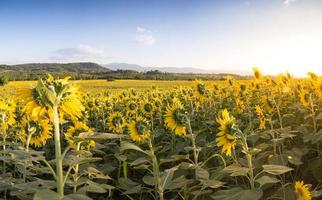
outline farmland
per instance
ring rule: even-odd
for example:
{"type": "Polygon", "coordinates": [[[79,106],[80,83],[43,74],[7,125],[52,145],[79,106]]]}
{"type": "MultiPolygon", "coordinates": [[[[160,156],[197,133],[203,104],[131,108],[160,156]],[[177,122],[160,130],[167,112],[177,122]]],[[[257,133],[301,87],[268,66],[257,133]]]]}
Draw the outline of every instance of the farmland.
{"type": "Polygon", "coordinates": [[[223,81],[163,81],[141,80],[81,80],[57,79],[51,75],[38,81],[22,81],[12,82],[0,87],[1,95],[0,103],[1,131],[0,196],[4,199],[101,199],[158,199],[162,200],[175,199],[189,200],[200,199],[249,199],[253,200],[266,199],[321,199],[322,165],[322,79],[311,71],[306,79],[294,79],[290,73],[282,74],[275,78],[262,75],[258,68],[254,68],[253,79],[240,81],[228,76],[223,81]]]}

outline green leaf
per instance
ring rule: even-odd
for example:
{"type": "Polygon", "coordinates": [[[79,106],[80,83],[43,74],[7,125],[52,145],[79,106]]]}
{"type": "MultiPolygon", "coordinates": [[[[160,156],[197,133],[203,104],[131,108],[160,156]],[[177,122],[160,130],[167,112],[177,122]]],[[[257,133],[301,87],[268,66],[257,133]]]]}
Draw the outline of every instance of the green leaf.
{"type": "Polygon", "coordinates": [[[94,133],[93,135],[89,135],[87,134],[81,137],[82,136],[78,136],[83,139],[88,139],[98,141],[103,141],[107,140],[123,138],[127,136],[120,134],[104,133],[94,133]]]}
{"type": "Polygon", "coordinates": [[[120,151],[130,150],[134,150],[145,154],[149,156],[149,153],[146,152],[136,145],[135,144],[123,141],[122,141],[120,145],[120,151]]]}
{"type": "Polygon", "coordinates": [[[196,175],[196,178],[200,180],[209,180],[209,175],[208,171],[200,167],[197,167],[195,171],[196,175]]]}
{"type": "Polygon", "coordinates": [[[189,180],[185,178],[186,177],[182,175],[182,176],[179,177],[172,180],[169,185],[168,185],[163,189],[167,189],[171,190],[184,187],[186,185],[189,183],[189,180]]]}
{"type": "Polygon", "coordinates": [[[161,179],[162,187],[163,189],[168,187],[170,184],[172,180],[174,172],[175,171],[179,168],[178,167],[175,167],[165,170],[165,172],[161,174],[161,179]]]}
{"type": "Polygon", "coordinates": [[[245,167],[241,167],[241,166],[237,164],[234,164],[230,165],[224,168],[223,171],[230,174],[230,176],[247,176],[247,174],[249,170],[249,169],[245,167]]]}
{"type": "Polygon", "coordinates": [[[201,182],[207,187],[211,187],[209,188],[215,189],[220,187],[224,185],[224,182],[219,181],[214,179],[210,180],[208,180],[201,182]]]}
{"type": "Polygon", "coordinates": [[[105,193],[108,191],[99,185],[101,184],[94,183],[96,182],[88,181],[87,183],[88,185],[83,187],[78,190],[78,192],[83,193],[89,192],[94,193],[105,193]]]}
{"type": "Polygon", "coordinates": [[[128,178],[127,179],[123,178],[119,178],[121,179],[118,179],[118,187],[122,189],[123,190],[125,190],[124,194],[131,194],[140,193],[141,189],[142,188],[140,184],[133,181],[128,178]]]}
{"type": "Polygon", "coordinates": [[[262,170],[270,174],[274,175],[278,175],[283,174],[287,172],[292,171],[293,169],[289,167],[281,165],[263,165],[263,167],[264,169],[262,170]]]}
{"type": "Polygon", "coordinates": [[[312,197],[314,197],[314,198],[322,196],[322,190],[315,190],[313,191],[312,192],[312,197]]]}
{"type": "Polygon", "coordinates": [[[221,190],[211,195],[211,199],[212,198],[216,200],[258,200],[262,197],[263,193],[263,191],[259,189],[249,190],[245,190],[241,188],[237,187],[238,188],[234,188],[226,190],[221,190]]]}
{"type": "Polygon", "coordinates": [[[87,196],[82,194],[70,194],[66,196],[61,200],[91,200],[93,199],[87,196]]]}
{"type": "Polygon", "coordinates": [[[150,160],[146,159],[148,158],[142,157],[140,158],[139,158],[130,163],[131,166],[134,166],[147,163],[150,163],[150,160]]]}
{"type": "Polygon", "coordinates": [[[33,200],[61,200],[61,198],[58,193],[55,192],[50,190],[40,190],[36,192],[34,196],[33,200]]]}
{"type": "Polygon", "coordinates": [[[144,183],[148,185],[153,186],[155,185],[155,178],[154,177],[149,175],[145,175],[142,179],[144,183]]]}
{"type": "Polygon", "coordinates": [[[262,186],[266,184],[275,183],[279,182],[280,180],[276,178],[268,176],[263,176],[255,180],[257,182],[261,185],[259,186],[262,186]]]}

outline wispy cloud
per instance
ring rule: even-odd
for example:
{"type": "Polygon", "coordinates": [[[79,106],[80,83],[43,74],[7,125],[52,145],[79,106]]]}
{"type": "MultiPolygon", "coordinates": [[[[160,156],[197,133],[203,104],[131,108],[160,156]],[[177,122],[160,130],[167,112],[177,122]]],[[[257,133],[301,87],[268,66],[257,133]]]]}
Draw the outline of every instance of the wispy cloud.
{"type": "Polygon", "coordinates": [[[285,2],[283,2],[286,7],[288,7],[297,0],[282,0],[285,2]]]}
{"type": "Polygon", "coordinates": [[[104,51],[95,47],[81,44],[76,47],[66,48],[59,49],[53,52],[53,54],[50,58],[50,60],[59,61],[64,61],[83,60],[91,60],[100,58],[104,55],[104,51]]]}
{"type": "Polygon", "coordinates": [[[145,28],[138,26],[136,29],[136,34],[134,38],[134,41],[141,45],[150,46],[155,44],[156,40],[156,38],[152,35],[152,31],[149,30],[145,28]]]}

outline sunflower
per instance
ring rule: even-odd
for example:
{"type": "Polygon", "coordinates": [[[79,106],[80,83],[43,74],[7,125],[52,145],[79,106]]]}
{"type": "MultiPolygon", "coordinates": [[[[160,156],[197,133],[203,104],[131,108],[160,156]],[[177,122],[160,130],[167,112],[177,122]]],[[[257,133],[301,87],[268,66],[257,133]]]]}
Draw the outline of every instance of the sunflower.
{"type": "Polygon", "coordinates": [[[30,141],[29,145],[33,145],[36,147],[41,147],[45,145],[48,139],[52,138],[52,132],[53,128],[48,119],[41,119],[36,121],[30,120],[28,122],[27,118],[24,118],[22,121],[22,125],[24,128],[24,133],[28,133],[31,130],[33,130],[30,141]]]}
{"type": "Polygon", "coordinates": [[[321,99],[322,97],[322,79],[320,79],[316,81],[315,88],[316,93],[321,99]]]}
{"type": "Polygon", "coordinates": [[[260,79],[262,77],[262,73],[261,72],[257,67],[253,67],[253,70],[254,76],[256,79],[260,79]]]}
{"type": "Polygon", "coordinates": [[[308,185],[304,185],[304,182],[302,181],[296,181],[294,186],[297,197],[298,200],[311,200],[312,196],[311,198],[311,192],[309,191],[309,187],[308,185]]]}
{"type": "Polygon", "coordinates": [[[259,105],[256,105],[255,108],[255,110],[260,122],[259,127],[259,129],[265,129],[266,121],[266,119],[263,111],[259,105]]]}
{"type": "Polygon", "coordinates": [[[141,109],[144,114],[148,116],[152,115],[154,111],[154,107],[153,103],[147,101],[143,101],[142,104],[141,109]]]}
{"type": "Polygon", "coordinates": [[[150,138],[150,129],[148,121],[144,118],[140,116],[139,116],[129,124],[129,129],[130,135],[133,141],[139,142],[143,142],[150,138]]]}
{"type": "Polygon", "coordinates": [[[273,108],[274,108],[271,102],[268,98],[267,96],[262,96],[260,100],[261,102],[264,106],[266,110],[269,114],[272,114],[274,110],[273,108]]]}
{"type": "Polygon", "coordinates": [[[37,120],[39,118],[52,118],[52,110],[54,106],[59,106],[59,112],[67,115],[74,118],[78,118],[81,116],[84,109],[80,100],[80,96],[78,92],[78,88],[69,83],[70,76],[63,79],[58,79],[56,80],[49,74],[46,80],[40,79],[37,84],[36,87],[30,90],[23,93],[28,99],[32,99],[26,104],[25,110],[28,114],[33,120],[37,120]],[[30,96],[26,96],[27,93],[30,96]]]}
{"type": "Polygon", "coordinates": [[[308,92],[303,89],[300,89],[299,95],[300,99],[301,102],[303,106],[307,108],[308,107],[310,106],[309,100],[309,96],[308,92]]]}
{"type": "Polygon", "coordinates": [[[124,119],[122,114],[120,112],[116,112],[112,114],[108,117],[108,123],[110,130],[116,133],[122,133],[125,126],[126,126],[125,119],[124,119]]]}
{"type": "Polygon", "coordinates": [[[16,123],[15,116],[16,105],[12,100],[4,99],[0,99],[0,113],[1,127],[4,129],[8,129],[8,127],[13,125],[16,123]]]}
{"type": "Polygon", "coordinates": [[[128,102],[126,108],[127,106],[127,113],[131,115],[132,115],[136,113],[137,113],[138,105],[135,101],[131,100],[133,101],[130,101],[128,102]]]}
{"type": "Polygon", "coordinates": [[[245,109],[245,105],[243,100],[241,100],[238,96],[235,100],[236,106],[236,110],[237,108],[238,113],[242,113],[245,109]]]}
{"type": "MultiPolygon", "coordinates": [[[[65,135],[68,145],[74,149],[76,149],[77,145],[77,141],[74,140],[74,137],[80,136],[82,133],[82,136],[89,136],[94,134],[90,128],[84,123],[79,121],[73,122],[74,124],[74,125],[68,128],[65,134],[65,135]]],[[[81,149],[83,150],[85,149],[87,150],[95,146],[96,145],[95,141],[91,140],[85,140],[87,141],[82,141],[81,145],[81,149]]]]}
{"type": "Polygon", "coordinates": [[[165,125],[170,129],[177,135],[181,136],[185,136],[186,134],[186,120],[184,116],[185,111],[184,113],[183,107],[180,101],[176,98],[174,98],[171,107],[169,104],[167,107],[165,113],[165,125]]]}
{"type": "Polygon", "coordinates": [[[207,97],[207,93],[208,93],[207,89],[204,83],[199,80],[195,80],[194,83],[194,89],[196,93],[196,95],[199,101],[200,100],[201,100],[207,97]]]}
{"type": "Polygon", "coordinates": [[[306,73],[310,76],[310,78],[313,80],[317,80],[318,78],[318,76],[314,73],[309,71],[309,72],[306,73]]]}
{"type": "Polygon", "coordinates": [[[235,148],[236,142],[236,137],[232,128],[235,123],[235,118],[228,113],[227,109],[224,109],[219,115],[216,120],[220,125],[219,130],[221,131],[217,133],[216,143],[218,147],[222,147],[222,153],[226,152],[227,157],[228,156],[231,156],[232,150],[233,149],[235,148]]]}
{"type": "Polygon", "coordinates": [[[226,76],[225,79],[228,85],[233,86],[234,81],[232,76],[228,75],[230,76],[226,76]]]}

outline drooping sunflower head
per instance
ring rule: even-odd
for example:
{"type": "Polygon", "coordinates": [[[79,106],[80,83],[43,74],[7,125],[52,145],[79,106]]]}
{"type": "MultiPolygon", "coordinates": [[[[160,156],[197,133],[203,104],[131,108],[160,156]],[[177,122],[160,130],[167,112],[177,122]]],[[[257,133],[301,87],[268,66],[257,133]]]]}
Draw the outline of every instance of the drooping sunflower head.
{"type": "Polygon", "coordinates": [[[229,114],[228,110],[227,109],[223,109],[219,114],[216,120],[219,125],[220,125],[219,130],[220,130],[217,134],[216,139],[216,143],[218,147],[222,148],[222,153],[224,153],[225,152],[227,156],[231,156],[232,151],[235,147],[237,142],[236,141],[236,137],[234,128],[233,128],[235,124],[235,118],[229,114]]]}
{"type": "Polygon", "coordinates": [[[112,114],[108,117],[108,122],[109,128],[110,130],[116,133],[122,133],[124,129],[125,125],[126,127],[126,122],[122,114],[123,113],[117,112],[116,112],[112,114]]]}
{"type": "Polygon", "coordinates": [[[63,79],[55,79],[50,75],[48,75],[48,78],[44,80],[40,79],[35,87],[31,91],[31,101],[28,102],[26,106],[26,111],[29,112],[29,115],[35,118],[45,114],[46,110],[51,109],[56,106],[58,107],[60,112],[62,112],[67,115],[74,117],[80,117],[84,108],[80,100],[81,99],[78,92],[78,88],[73,85],[69,82],[70,76],[63,79]]]}
{"type": "Polygon", "coordinates": [[[303,181],[296,181],[294,186],[295,192],[297,196],[297,199],[300,200],[311,200],[312,198],[311,191],[310,193],[309,186],[307,185],[305,185],[303,181]]]}
{"type": "Polygon", "coordinates": [[[317,80],[318,78],[318,76],[313,72],[310,71],[306,73],[310,76],[310,78],[313,80],[317,80]]]}
{"type": "Polygon", "coordinates": [[[186,121],[185,112],[183,107],[180,101],[176,98],[174,98],[171,105],[168,105],[165,112],[164,117],[165,115],[165,125],[177,135],[181,136],[185,136],[186,134],[186,121]]]}
{"type": "Polygon", "coordinates": [[[245,105],[243,100],[241,100],[238,96],[235,100],[236,105],[236,109],[238,113],[242,113],[245,109],[245,105]]]}
{"type": "Polygon", "coordinates": [[[226,76],[226,78],[225,76],[226,82],[229,86],[233,86],[234,82],[234,81],[233,77],[229,75],[230,76],[226,76]]]}
{"type": "Polygon", "coordinates": [[[316,81],[315,85],[315,89],[317,96],[321,98],[322,100],[322,79],[320,79],[316,81]]]}
{"type": "Polygon", "coordinates": [[[73,122],[73,126],[69,127],[66,132],[65,135],[66,139],[68,143],[71,148],[76,149],[77,147],[77,143],[80,142],[81,142],[80,150],[81,149],[85,149],[87,150],[95,146],[96,145],[95,141],[91,140],[80,141],[74,138],[74,137],[83,136],[89,136],[94,134],[90,128],[83,122],[79,121],[75,121],[77,122],[73,122]]]}
{"type": "Polygon", "coordinates": [[[264,113],[262,109],[259,105],[256,105],[255,108],[256,113],[259,119],[259,129],[265,129],[266,125],[266,119],[264,113]]]}
{"type": "Polygon", "coordinates": [[[299,94],[300,100],[302,105],[307,108],[308,107],[310,106],[309,98],[309,94],[305,89],[301,89],[299,90],[299,94]]]}
{"type": "Polygon", "coordinates": [[[143,142],[149,139],[150,135],[150,127],[149,123],[144,117],[138,116],[137,118],[129,123],[129,131],[131,139],[136,142],[143,142]]]}
{"type": "Polygon", "coordinates": [[[257,79],[260,79],[262,76],[262,74],[260,70],[258,69],[260,68],[254,67],[253,68],[254,77],[257,79]]]}
{"type": "Polygon", "coordinates": [[[194,88],[196,95],[199,100],[204,98],[207,97],[207,93],[208,93],[206,86],[203,82],[199,80],[195,80],[194,83],[194,88]]]}
{"type": "Polygon", "coordinates": [[[153,114],[154,110],[154,106],[152,102],[144,101],[142,103],[141,109],[144,114],[149,116],[153,114]]]}
{"type": "Polygon", "coordinates": [[[268,98],[267,96],[262,96],[260,100],[261,102],[264,106],[266,110],[269,114],[272,114],[274,110],[274,107],[272,103],[268,98]]]}

